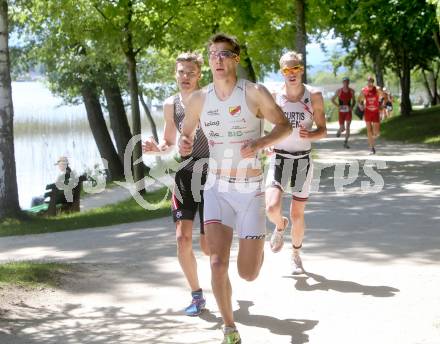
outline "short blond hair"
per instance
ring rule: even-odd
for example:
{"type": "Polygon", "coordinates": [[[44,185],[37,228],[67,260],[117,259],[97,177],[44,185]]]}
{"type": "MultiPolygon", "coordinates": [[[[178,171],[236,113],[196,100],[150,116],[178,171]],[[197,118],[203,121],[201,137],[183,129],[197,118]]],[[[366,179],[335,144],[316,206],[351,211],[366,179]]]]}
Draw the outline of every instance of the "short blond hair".
{"type": "Polygon", "coordinates": [[[296,61],[300,64],[303,65],[303,55],[294,51],[289,51],[284,54],[281,57],[279,61],[280,66],[282,66],[284,62],[289,61],[296,61]]]}
{"type": "Polygon", "coordinates": [[[184,52],[180,54],[179,54],[176,59],[176,66],[177,68],[177,63],[182,62],[191,62],[195,63],[198,67],[200,70],[203,64],[203,58],[201,54],[194,52],[184,52]]]}

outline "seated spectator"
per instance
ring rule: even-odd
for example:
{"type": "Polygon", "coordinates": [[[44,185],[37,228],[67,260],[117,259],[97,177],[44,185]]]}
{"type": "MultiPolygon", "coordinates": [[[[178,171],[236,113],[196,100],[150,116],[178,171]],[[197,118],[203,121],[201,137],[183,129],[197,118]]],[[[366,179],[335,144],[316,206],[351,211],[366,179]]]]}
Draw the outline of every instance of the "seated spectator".
{"type": "Polygon", "coordinates": [[[31,207],[33,207],[45,203],[49,203],[48,196],[51,191],[56,188],[59,192],[56,193],[56,199],[55,203],[58,204],[72,202],[72,199],[70,199],[68,192],[70,189],[70,195],[73,188],[77,183],[77,177],[75,172],[70,168],[68,158],[64,156],[61,156],[54,165],[58,167],[60,172],[56,179],[54,183],[46,185],[45,192],[44,196],[32,197],[31,207]],[[72,185],[70,188],[70,183],[72,185]],[[69,186],[67,188],[64,186],[69,186]]]}

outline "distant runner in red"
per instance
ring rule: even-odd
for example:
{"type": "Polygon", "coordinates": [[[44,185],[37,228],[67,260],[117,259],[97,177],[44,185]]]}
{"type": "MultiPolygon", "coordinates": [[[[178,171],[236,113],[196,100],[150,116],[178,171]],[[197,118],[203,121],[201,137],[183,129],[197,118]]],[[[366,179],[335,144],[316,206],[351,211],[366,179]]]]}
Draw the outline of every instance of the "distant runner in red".
{"type": "Polygon", "coordinates": [[[369,76],[367,79],[368,84],[362,90],[359,96],[358,101],[364,105],[364,119],[366,123],[368,139],[368,142],[370,150],[370,154],[376,154],[375,139],[379,136],[380,132],[380,104],[379,100],[380,96],[379,92],[375,86],[373,77],[369,76]]]}
{"type": "Polygon", "coordinates": [[[344,86],[337,90],[335,94],[331,100],[334,105],[338,107],[339,123],[339,128],[336,134],[337,137],[340,137],[345,130],[345,135],[344,148],[350,148],[348,142],[350,135],[350,127],[352,119],[352,111],[354,107],[356,102],[355,97],[355,90],[349,87],[349,83],[350,81],[348,77],[344,77],[342,80],[344,86]]]}

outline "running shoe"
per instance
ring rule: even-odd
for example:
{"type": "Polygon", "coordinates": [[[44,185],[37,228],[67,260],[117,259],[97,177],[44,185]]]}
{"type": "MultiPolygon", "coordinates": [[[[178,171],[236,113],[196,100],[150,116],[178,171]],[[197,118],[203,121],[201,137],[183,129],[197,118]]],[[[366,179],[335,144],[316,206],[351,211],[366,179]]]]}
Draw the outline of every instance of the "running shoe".
{"type": "Polygon", "coordinates": [[[279,229],[275,226],[271,237],[270,244],[272,252],[276,253],[280,251],[282,249],[284,242],[283,238],[285,230],[287,227],[289,223],[289,221],[287,217],[283,217],[283,221],[285,225],[283,229],[279,229]]]}
{"type": "Polygon", "coordinates": [[[349,149],[350,147],[346,141],[344,143],[344,148],[349,149]]]}
{"type": "Polygon", "coordinates": [[[294,252],[292,256],[292,273],[293,275],[297,275],[304,274],[305,272],[300,255],[296,252],[294,252]]]}
{"type": "Polygon", "coordinates": [[[341,129],[338,129],[336,133],[336,137],[339,138],[341,135],[341,129]]]}
{"type": "Polygon", "coordinates": [[[376,151],[374,147],[372,147],[370,152],[369,155],[375,155],[376,153],[376,151]]]}
{"type": "Polygon", "coordinates": [[[239,333],[235,327],[226,327],[223,329],[224,337],[222,344],[241,344],[241,339],[239,333]]]}
{"type": "Polygon", "coordinates": [[[203,292],[200,290],[201,291],[196,291],[191,293],[192,295],[192,300],[191,304],[187,307],[185,309],[185,314],[188,316],[197,316],[201,314],[201,312],[205,309],[206,301],[203,296],[203,292]]]}

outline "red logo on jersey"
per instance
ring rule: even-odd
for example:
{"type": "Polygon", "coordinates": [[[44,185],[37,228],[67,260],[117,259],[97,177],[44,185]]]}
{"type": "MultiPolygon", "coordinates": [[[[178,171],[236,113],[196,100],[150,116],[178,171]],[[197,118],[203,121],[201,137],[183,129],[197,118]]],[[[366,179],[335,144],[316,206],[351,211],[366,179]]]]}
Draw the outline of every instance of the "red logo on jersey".
{"type": "Polygon", "coordinates": [[[223,142],[218,142],[213,140],[209,140],[208,142],[209,146],[213,147],[218,144],[223,144],[223,142]]]}
{"type": "Polygon", "coordinates": [[[235,116],[239,115],[241,112],[241,106],[239,105],[240,106],[235,106],[229,107],[229,111],[230,115],[235,116]]]}

